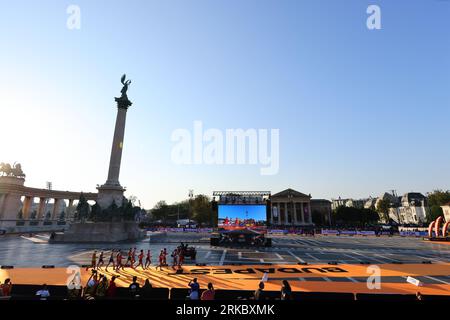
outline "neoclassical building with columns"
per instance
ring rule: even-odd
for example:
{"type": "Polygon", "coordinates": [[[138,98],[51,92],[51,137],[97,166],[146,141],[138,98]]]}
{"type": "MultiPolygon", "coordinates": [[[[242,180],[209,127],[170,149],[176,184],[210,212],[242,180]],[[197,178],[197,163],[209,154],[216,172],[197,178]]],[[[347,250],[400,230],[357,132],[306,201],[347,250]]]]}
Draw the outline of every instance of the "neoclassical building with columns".
{"type": "Polygon", "coordinates": [[[271,196],[270,225],[290,226],[302,226],[313,225],[311,210],[311,195],[307,195],[292,189],[287,189],[271,196]]]}

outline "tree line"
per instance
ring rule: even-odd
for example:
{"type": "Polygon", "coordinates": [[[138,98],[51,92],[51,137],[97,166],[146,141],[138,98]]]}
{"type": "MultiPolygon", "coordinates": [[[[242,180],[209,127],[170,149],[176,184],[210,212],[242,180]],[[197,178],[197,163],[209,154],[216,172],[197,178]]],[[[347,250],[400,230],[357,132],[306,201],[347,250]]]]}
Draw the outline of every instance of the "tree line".
{"type": "Polygon", "coordinates": [[[150,211],[151,216],[153,221],[161,220],[164,224],[174,222],[178,219],[191,219],[198,223],[208,225],[215,225],[217,222],[217,217],[213,210],[210,197],[201,194],[192,199],[187,199],[180,202],[176,202],[172,204],[168,204],[163,200],[159,201],[150,211]]]}

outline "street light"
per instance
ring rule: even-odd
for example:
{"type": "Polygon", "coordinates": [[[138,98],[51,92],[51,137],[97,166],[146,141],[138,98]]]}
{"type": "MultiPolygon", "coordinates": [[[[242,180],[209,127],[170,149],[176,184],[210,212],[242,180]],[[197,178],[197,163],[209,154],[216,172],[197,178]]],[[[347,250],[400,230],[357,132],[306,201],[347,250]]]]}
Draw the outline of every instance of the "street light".
{"type": "Polygon", "coordinates": [[[189,205],[188,220],[188,224],[190,227],[190,219],[192,215],[192,201],[194,197],[194,191],[193,189],[189,189],[188,195],[189,199],[189,205]]]}

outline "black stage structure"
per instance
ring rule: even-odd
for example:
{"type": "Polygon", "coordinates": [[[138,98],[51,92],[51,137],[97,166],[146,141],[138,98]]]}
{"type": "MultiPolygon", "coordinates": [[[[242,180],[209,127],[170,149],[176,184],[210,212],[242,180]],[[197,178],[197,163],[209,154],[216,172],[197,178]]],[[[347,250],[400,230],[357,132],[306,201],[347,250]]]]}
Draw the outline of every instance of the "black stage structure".
{"type": "Polygon", "coordinates": [[[212,208],[217,219],[218,232],[211,237],[210,245],[217,246],[252,246],[256,247],[261,246],[271,246],[271,239],[266,237],[267,231],[267,222],[270,221],[271,209],[270,199],[271,195],[270,191],[213,191],[212,208]],[[265,212],[264,220],[259,214],[256,218],[251,211],[245,210],[246,214],[242,217],[242,210],[248,208],[248,209],[257,208],[259,213],[264,208],[265,212]],[[234,211],[236,207],[236,219],[221,216],[221,210],[225,210],[229,213],[234,211]]]}

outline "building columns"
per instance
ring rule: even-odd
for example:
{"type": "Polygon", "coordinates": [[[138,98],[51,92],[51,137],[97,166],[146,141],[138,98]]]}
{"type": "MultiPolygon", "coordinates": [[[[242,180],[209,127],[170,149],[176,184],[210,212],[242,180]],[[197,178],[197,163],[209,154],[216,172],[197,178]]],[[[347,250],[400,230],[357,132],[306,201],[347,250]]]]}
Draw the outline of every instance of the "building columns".
{"type": "Polygon", "coordinates": [[[294,202],[293,203],[293,209],[294,225],[298,225],[297,214],[297,209],[296,211],[297,207],[296,204],[298,203],[294,202]]]}
{"type": "Polygon", "coordinates": [[[60,213],[59,211],[58,213],[59,202],[60,204],[61,199],[54,199],[54,203],[52,215],[51,220],[57,220],[60,213]]]}
{"type": "Polygon", "coordinates": [[[309,201],[308,204],[308,210],[309,218],[308,220],[309,224],[312,224],[312,218],[311,205],[309,201]]]}
{"type": "Polygon", "coordinates": [[[74,199],[69,199],[68,207],[66,211],[66,218],[65,216],[66,221],[70,221],[72,218],[73,211],[73,207],[74,199]]]}
{"type": "Polygon", "coordinates": [[[300,223],[305,224],[304,209],[304,204],[303,202],[299,203],[301,204],[301,216],[302,222],[300,223]]]}
{"type": "Polygon", "coordinates": [[[29,218],[30,209],[32,205],[33,201],[33,197],[28,197],[27,195],[24,199],[22,210],[22,216],[23,220],[28,220],[29,218]]]}
{"type": "Polygon", "coordinates": [[[46,198],[39,198],[39,205],[37,213],[37,220],[42,220],[45,214],[46,200],[46,198]]]}
{"type": "Polygon", "coordinates": [[[0,219],[2,219],[3,215],[3,211],[5,200],[6,200],[7,194],[1,194],[0,197],[0,219]]]}

